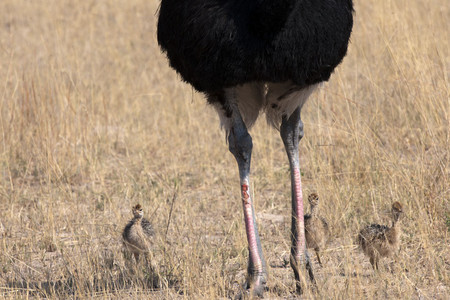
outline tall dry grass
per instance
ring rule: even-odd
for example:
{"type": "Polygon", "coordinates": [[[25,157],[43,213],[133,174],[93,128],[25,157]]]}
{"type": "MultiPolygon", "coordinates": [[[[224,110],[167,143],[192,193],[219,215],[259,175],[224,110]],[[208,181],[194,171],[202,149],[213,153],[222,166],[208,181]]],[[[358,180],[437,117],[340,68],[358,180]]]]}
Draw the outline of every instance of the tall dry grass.
{"type": "MultiPolygon", "coordinates": [[[[245,276],[247,249],[239,195],[237,167],[227,148],[214,111],[206,105],[203,97],[181,82],[159,51],[155,36],[158,1],[129,0],[101,1],[2,0],[0,4],[0,294],[1,298],[43,297],[190,298],[194,299],[233,297],[245,276]],[[129,218],[131,206],[140,202],[157,229],[154,251],[163,276],[163,287],[154,291],[148,283],[148,276],[141,265],[132,273],[121,251],[120,233],[129,218]]],[[[306,129],[300,152],[305,194],[316,190],[322,198],[321,212],[331,224],[333,239],[323,256],[324,268],[315,265],[320,294],[308,288],[304,298],[362,298],[445,299],[450,292],[449,115],[449,6],[446,0],[387,1],[357,1],[355,25],[348,56],[326,85],[312,96],[302,113],[306,129]],[[354,238],[360,227],[371,222],[388,222],[387,211],[393,201],[400,201],[406,207],[401,248],[397,257],[382,260],[382,271],[375,275],[367,259],[354,247],[354,238]]],[[[289,251],[290,189],[288,164],[279,134],[260,119],[253,130],[254,150],[252,171],[254,196],[264,251],[270,268],[269,298],[293,298],[294,283],[290,268],[283,267],[289,251]]]]}

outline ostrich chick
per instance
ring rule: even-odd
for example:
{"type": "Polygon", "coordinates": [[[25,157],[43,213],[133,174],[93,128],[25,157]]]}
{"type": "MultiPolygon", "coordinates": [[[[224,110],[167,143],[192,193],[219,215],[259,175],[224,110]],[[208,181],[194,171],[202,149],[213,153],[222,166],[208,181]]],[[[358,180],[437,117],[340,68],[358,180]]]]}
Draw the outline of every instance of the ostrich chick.
{"type": "Polygon", "coordinates": [[[151,224],[148,220],[143,217],[143,210],[140,204],[138,204],[132,208],[133,218],[125,227],[122,234],[124,245],[127,250],[133,254],[138,263],[140,254],[144,254],[146,259],[150,258],[149,257],[150,251],[150,239],[154,234],[154,232],[151,224]]]}
{"type": "Polygon", "coordinates": [[[311,213],[304,216],[305,228],[305,232],[306,244],[308,248],[312,248],[315,250],[319,264],[322,266],[320,258],[319,252],[325,248],[326,243],[329,238],[330,233],[328,224],[324,218],[318,216],[317,207],[319,203],[319,196],[315,193],[313,193],[308,196],[308,200],[310,204],[311,208],[311,213]]]}
{"type": "Polygon", "coordinates": [[[393,221],[391,227],[377,224],[372,224],[362,229],[358,236],[358,243],[365,254],[370,258],[370,262],[376,271],[378,268],[378,262],[381,257],[388,257],[397,251],[399,247],[401,230],[398,221],[402,213],[403,213],[402,206],[398,201],[392,204],[392,215],[393,221]]]}

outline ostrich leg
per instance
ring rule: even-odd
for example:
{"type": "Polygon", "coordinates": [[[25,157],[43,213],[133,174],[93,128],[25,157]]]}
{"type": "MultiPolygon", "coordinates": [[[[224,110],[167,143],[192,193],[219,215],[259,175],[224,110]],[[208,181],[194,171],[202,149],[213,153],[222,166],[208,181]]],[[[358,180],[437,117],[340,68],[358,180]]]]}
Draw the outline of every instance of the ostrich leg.
{"type": "Polygon", "coordinates": [[[231,119],[231,127],[228,134],[229,150],[234,156],[238,164],[240,180],[241,196],[243,207],[246,232],[248,242],[249,254],[247,286],[255,296],[262,296],[266,279],[266,266],[258,233],[254,209],[250,191],[250,184],[249,177],[251,160],[252,144],[252,139],[248,132],[237,105],[234,91],[229,91],[226,96],[232,112],[231,119]]]}
{"type": "Polygon", "coordinates": [[[289,161],[291,173],[292,212],[291,238],[292,242],[290,260],[291,266],[294,272],[296,283],[296,288],[298,293],[302,293],[302,287],[301,280],[306,281],[300,277],[300,268],[303,264],[302,261],[305,260],[310,279],[314,284],[315,281],[309,256],[306,247],[303,208],[303,202],[298,148],[299,142],[303,135],[303,124],[300,118],[300,108],[297,108],[289,118],[283,117],[280,132],[287,154],[289,161]]]}

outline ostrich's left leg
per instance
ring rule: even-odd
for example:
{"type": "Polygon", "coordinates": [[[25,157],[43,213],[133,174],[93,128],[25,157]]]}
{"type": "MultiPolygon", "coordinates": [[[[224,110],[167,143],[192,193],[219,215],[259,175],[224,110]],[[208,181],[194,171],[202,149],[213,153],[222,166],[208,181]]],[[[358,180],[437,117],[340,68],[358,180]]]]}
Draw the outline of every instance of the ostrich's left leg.
{"type": "Polygon", "coordinates": [[[301,283],[300,268],[306,262],[306,268],[309,274],[311,281],[315,283],[315,281],[309,256],[306,247],[303,208],[303,200],[299,162],[299,155],[298,150],[299,142],[303,135],[303,124],[300,118],[300,106],[292,114],[289,118],[283,116],[280,132],[286,150],[290,165],[291,173],[292,212],[291,241],[292,239],[290,262],[295,276],[297,292],[302,293],[301,283]]]}
{"type": "Polygon", "coordinates": [[[237,104],[236,89],[228,89],[225,93],[225,105],[224,109],[228,111],[229,116],[227,125],[229,149],[234,156],[238,164],[240,180],[241,198],[243,206],[245,224],[248,243],[249,255],[248,269],[247,288],[251,290],[254,296],[262,296],[266,280],[266,266],[259,237],[250,189],[250,170],[252,147],[253,149],[252,139],[243,120],[237,104]]]}

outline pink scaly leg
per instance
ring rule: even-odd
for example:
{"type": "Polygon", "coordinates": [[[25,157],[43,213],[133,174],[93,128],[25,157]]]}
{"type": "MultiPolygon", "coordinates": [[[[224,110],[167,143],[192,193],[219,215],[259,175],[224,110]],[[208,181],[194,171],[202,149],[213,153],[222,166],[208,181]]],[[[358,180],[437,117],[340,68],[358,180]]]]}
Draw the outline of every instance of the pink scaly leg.
{"type": "Polygon", "coordinates": [[[300,268],[305,261],[307,271],[312,282],[315,283],[312,267],[306,247],[303,207],[303,200],[299,162],[298,146],[300,140],[303,135],[303,124],[300,118],[300,108],[297,108],[289,118],[283,117],[280,132],[289,160],[291,172],[292,211],[291,241],[292,239],[290,262],[295,276],[297,292],[302,294],[302,287],[300,273],[300,268]]]}
{"type": "Polygon", "coordinates": [[[247,130],[235,101],[236,101],[231,90],[226,95],[231,115],[231,127],[228,134],[229,149],[236,159],[239,169],[241,192],[241,198],[243,205],[244,218],[248,243],[249,251],[248,276],[246,288],[251,290],[253,295],[261,297],[263,293],[267,275],[266,268],[256,222],[255,214],[251,196],[249,179],[252,148],[252,139],[247,130]]]}
{"type": "Polygon", "coordinates": [[[254,290],[254,294],[261,296],[262,294],[266,278],[265,264],[257,228],[256,223],[255,215],[249,188],[248,177],[241,181],[242,200],[247,239],[249,247],[249,253],[248,276],[247,282],[248,288],[252,288],[254,290]]]}

